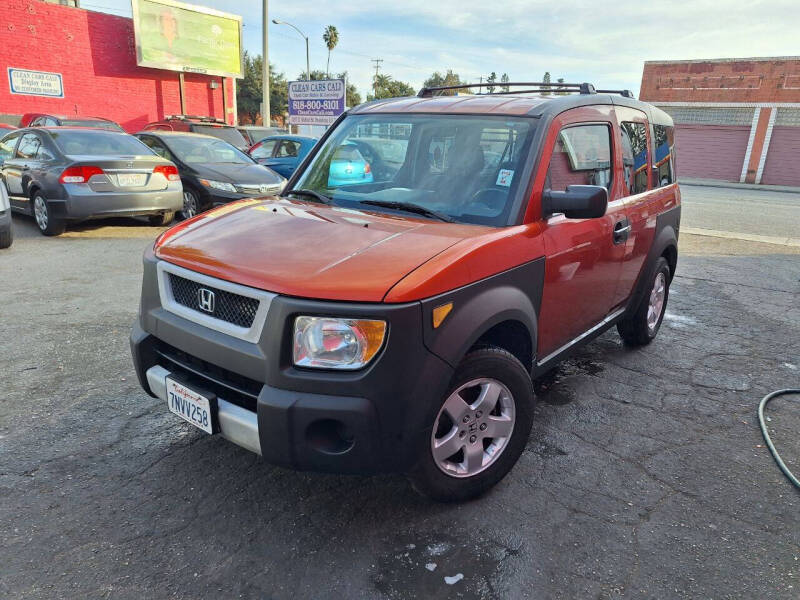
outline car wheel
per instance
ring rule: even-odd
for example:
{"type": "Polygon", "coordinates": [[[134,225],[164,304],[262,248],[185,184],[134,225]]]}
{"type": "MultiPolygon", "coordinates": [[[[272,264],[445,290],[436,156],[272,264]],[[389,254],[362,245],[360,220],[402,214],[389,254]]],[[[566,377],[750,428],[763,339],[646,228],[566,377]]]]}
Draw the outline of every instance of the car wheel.
{"type": "Polygon", "coordinates": [[[33,215],[40,232],[46,236],[57,236],[64,232],[66,225],[64,220],[53,216],[48,202],[42,193],[38,191],[34,194],[33,202],[33,215]]]}
{"type": "Polygon", "coordinates": [[[479,496],[502,479],[518,460],[527,442],[532,425],[535,400],[530,375],[523,365],[510,352],[494,347],[485,347],[470,352],[456,370],[450,387],[442,402],[431,411],[428,428],[419,443],[417,463],[409,474],[412,485],[420,493],[435,500],[445,502],[466,500],[479,496]]]}
{"type": "Polygon", "coordinates": [[[184,188],[183,195],[183,208],[179,214],[181,219],[183,220],[192,218],[200,212],[199,207],[199,202],[195,193],[188,189],[184,188]]]}
{"type": "Polygon", "coordinates": [[[650,278],[646,292],[635,312],[618,323],[617,328],[620,335],[626,345],[633,346],[641,346],[650,343],[656,336],[661,326],[666,308],[669,293],[670,273],[669,265],[664,257],[660,257],[650,278]]]}
{"type": "Polygon", "coordinates": [[[175,212],[167,212],[162,214],[150,215],[148,218],[150,225],[155,226],[165,226],[172,222],[175,216],[175,212]]]}
{"type": "Polygon", "coordinates": [[[4,249],[10,247],[13,242],[13,227],[10,221],[8,227],[4,229],[0,229],[0,249],[4,249]]]}

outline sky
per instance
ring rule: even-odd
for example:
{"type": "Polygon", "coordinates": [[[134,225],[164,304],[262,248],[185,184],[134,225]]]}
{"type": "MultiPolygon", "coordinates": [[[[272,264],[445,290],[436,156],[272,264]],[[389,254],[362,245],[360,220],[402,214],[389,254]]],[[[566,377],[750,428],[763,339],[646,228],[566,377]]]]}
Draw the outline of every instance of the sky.
{"type": "MultiPolygon", "coordinates": [[[[799,0],[742,1],[738,0],[649,1],[511,0],[382,0],[335,2],[301,0],[269,0],[269,17],[293,23],[309,37],[311,69],[326,69],[327,50],[321,38],[327,24],[338,27],[340,42],[331,55],[331,73],[347,70],[363,97],[369,90],[375,70],[371,58],[382,58],[381,72],[411,84],[416,90],[432,72],[453,69],[463,80],[476,81],[494,71],[499,76],[507,72],[511,81],[540,81],[545,71],[550,71],[553,82],[562,76],[566,82],[589,82],[606,89],[629,89],[638,94],[644,61],[713,58],[800,55],[796,25],[800,20],[799,0]]],[[[305,42],[292,28],[269,23],[269,61],[291,81],[305,71],[305,42]]],[[[198,4],[243,16],[243,48],[260,55],[262,42],[261,0],[197,0],[198,4]]],[[[81,0],[81,7],[130,17],[130,0],[81,0]]]]}

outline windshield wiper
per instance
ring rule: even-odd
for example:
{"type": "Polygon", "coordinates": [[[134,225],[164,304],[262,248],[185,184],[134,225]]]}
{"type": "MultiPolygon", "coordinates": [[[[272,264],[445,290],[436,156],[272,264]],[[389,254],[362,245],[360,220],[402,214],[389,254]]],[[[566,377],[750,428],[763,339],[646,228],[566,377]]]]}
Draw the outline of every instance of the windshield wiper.
{"type": "Polygon", "coordinates": [[[375,206],[399,210],[414,213],[433,218],[446,222],[454,222],[452,218],[444,214],[413,203],[398,201],[370,200],[364,200],[359,203],[375,206]]]}
{"type": "Polygon", "coordinates": [[[319,202],[328,205],[332,204],[332,199],[329,197],[310,189],[294,189],[286,193],[286,195],[291,195],[306,196],[311,197],[315,199],[319,202]]]}

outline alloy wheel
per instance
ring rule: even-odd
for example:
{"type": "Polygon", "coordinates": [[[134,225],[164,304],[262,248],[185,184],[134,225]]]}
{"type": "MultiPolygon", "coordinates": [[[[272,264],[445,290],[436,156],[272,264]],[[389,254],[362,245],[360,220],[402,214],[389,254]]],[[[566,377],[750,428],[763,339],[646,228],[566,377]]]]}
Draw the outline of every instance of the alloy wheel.
{"type": "Polygon", "coordinates": [[[197,201],[194,195],[190,192],[185,190],[183,193],[183,206],[182,215],[185,219],[189,219],[197,215],[197,201]]]}
{"type": "Polygon", "coordinates": [[[647,315],[647,322],[648,330],[652,333],[655,329],[659,321],[664,306],[666,287],[666,278],[664,272],[660,271],[656,276],[653,287],[650,294],[647,315]]]}
{"type": "Polygon", "coordinates": [[[489,468],[499,457],[505,449],[513,433],[515,421],[515,405],[513,396],[507,387],[497,379],[481,378],[467,382],[458,388],[447,398],[437,416],[431,437],[431,452],[437,467],[448,475],[460,478],[471,477],[489,468]]]}
{"type": "Polygon", "coordinates": [[[34,200],[34,214],[37,225],[43,231],[47,229],[49,221],[48,211],[45,199],[41,196],[37,195],[34,200]]]}

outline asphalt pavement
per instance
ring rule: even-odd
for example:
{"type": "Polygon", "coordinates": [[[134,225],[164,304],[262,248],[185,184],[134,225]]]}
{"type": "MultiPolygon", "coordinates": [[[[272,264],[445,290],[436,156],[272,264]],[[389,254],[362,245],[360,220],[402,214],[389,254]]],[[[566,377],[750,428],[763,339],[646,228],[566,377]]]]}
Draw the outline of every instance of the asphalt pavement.
{"type": "MultiPolygon", "coordinates": [[[[800,594],[800,493],[783,477],[764,446],[755,415],[759,399],[772,389],[800,386],[800,248],[685,234],[665,322],[657,339],[645,349],[627,350],[611,330],[536,384],[539,401],[529,445],[511,474],[485,497],[459,505],[434,504],[417,496],[401,476],[361,477],[300,473],[273,466],[224,440],[195,431],[138,388],[126,339],[138,305],[141,251],[161,230],[130,221],[99,222],[79,227],[54,240],[40,237],[30,219],[15,216],[17,238],[11,250],[0,252],[0,373],[0,598],[376,598],[759,598],[796,599],[800,594]]],[[[785,398],[770,405],[770,427],[789,467],[800,472],[800,399],[785,398]]],[[[703,227],[705,189],[684,191],[684,226],[703,227]]],[[[725,213],[760,213],[760,192],[752,203],[725,213]]],[[[741,219],[750,228],[756,215],[741,219]]]]}

